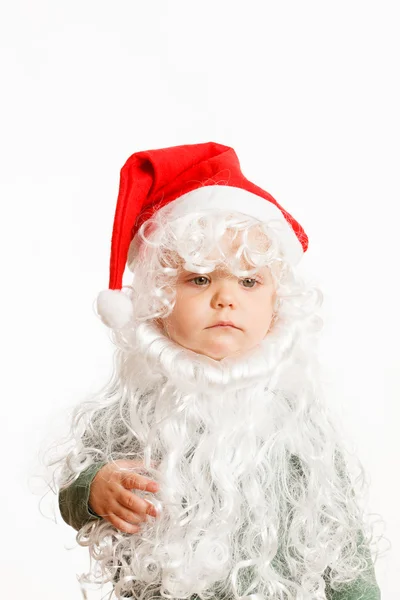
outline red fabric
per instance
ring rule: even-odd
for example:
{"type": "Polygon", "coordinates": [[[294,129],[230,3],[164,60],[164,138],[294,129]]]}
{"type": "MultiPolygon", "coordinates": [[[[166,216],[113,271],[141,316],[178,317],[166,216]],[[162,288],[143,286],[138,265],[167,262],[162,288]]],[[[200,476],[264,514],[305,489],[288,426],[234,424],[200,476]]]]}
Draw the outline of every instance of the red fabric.
{"type": "Polygon", "coordinates": [[[305,252],[308,246],[308,237],[298,222],[286,211],[282,208],[270,194],[246,179],[241,172],[239,161],[234,149],[214,142],[186,145],[137,152],[130,156],[122,168],[120,175],[120,183],[112,235],[111,248],[109,289],[121,289],[130,243],[140,226],[161,207],[192,190],[209,185],[225,185],[241,188],[264,198],[278,207],[295,232],[305,252]]]}

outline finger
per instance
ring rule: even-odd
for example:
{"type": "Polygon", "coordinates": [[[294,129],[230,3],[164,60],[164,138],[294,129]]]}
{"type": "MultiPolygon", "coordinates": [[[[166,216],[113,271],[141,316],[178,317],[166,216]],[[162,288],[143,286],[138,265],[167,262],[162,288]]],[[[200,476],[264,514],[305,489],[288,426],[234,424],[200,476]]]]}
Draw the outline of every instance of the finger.
{"type": "Polygon", "coordinates": [[[145,500],[140,498],[133,493],[128,491],[121,488],[121,492],[117,499],[118,503],[131,511],[141,516],[149,515],[155,517],[157,516],[157,512],[153,505],[145,500]]]}
{"type": "Polygon", "coordinates": [[[134,534],[132,533],[138,533],[141,529],[139,525],[131,524],[121,519],[115,514],[110,514],[107,520],[117,529],[122,532],[134,534]]]}
{"type": "Polygon", "coordinates": [[[127,489],[138,489],[144,491],[157,492],[159,488],[158,483],[148,478],[138,474],[134,473],[126,473],[121,476],[121,484],[127,489]]]}
{"type": "Polygon", "coordinates": [[[140,515],[133,512],[121,505],[117,505],[117,506],[113,511],[114,514],[122,520],[130,524],[139,525],[151,518],[146,515],[142,514],[140,515]]]}

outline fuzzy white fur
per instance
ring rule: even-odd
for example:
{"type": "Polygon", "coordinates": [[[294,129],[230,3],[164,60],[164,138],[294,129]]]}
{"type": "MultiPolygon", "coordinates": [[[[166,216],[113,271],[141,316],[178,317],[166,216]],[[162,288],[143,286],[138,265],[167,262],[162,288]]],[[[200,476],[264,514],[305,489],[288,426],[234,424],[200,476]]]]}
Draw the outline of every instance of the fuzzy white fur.
{"type": "Polygon", "coordinates": [[[131,300],[123,291],[106,289],[100,292],[97,298],[97,312],[104,324],[113,329],[120,329],[128,324],[133,314],[133,306],[131,300]]]}

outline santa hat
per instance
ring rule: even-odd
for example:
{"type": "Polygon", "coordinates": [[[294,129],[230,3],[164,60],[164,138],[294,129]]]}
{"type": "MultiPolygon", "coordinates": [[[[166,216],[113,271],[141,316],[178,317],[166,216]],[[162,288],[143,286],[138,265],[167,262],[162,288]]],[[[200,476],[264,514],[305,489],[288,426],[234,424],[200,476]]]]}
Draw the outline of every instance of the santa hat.
{"type": "Polygon", "coordinates": [[[130,298],[121,291],[123,274],[126,266],[130,243],[142,224],[161,208],[168,206],[168,211],[173,219],[190,211],[212,208],[235,210],[263,221],[279,220],[282,225],[280,234],[284,256],[292,265],[297,264],[308,246],[308,237],[298,222],[267,192],[245,178],[241,171],[239,160],[233,148],[213,142],[185,145],[137,152],[131,155],[121,169],[119,190],[113,228],[111,246],[109,289],[101,291],[97,299],[97,311],[104,324],[119,330],[131,320],[133,307],[130,298]]]}

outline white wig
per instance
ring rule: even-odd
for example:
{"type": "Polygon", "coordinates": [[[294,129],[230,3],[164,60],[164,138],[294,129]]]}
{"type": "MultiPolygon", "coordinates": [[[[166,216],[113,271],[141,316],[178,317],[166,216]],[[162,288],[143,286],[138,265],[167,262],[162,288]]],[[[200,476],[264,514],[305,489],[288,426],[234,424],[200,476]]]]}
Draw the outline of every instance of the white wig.
{"type": "Polygon", "coordinates": [[[65,451],[58,461],[57,486],[66,487],[93,463],[121,459],[141,459],[150,477],[159,481],[161,489],[155,494],[134,491],[163,508],[159,517],[136,534],[122,533],[105,520],[90,521],[77,534],[78,543],[87,547],[100,568],[96,578],[110,582],[118,574],[114,592],[120,599],[126,591],[143,600],[160,597],[186,598],[196,593],[201,599],[254,597],[293,600],[324,599],[327,578],[334,589],[364,575],[367,581],[369,542],[368,527],[357,499],[356,484],[362,491],[366,484],[363,468],[357,459],[358,478],[347,467],[349,456],[323,398],[316,347],[323,320],[315,313],[322,302],[322,293],[315,287],[309,288],[281,254],[278,228],[240,213],[206,210],[168,222],[159,212],[141,227],[131,245],[128,262],[133,274],[132,285],[126,288],[133,305],[133,319],[123,330],[111,332],[116,346],[114,368],[110,381],[96,394],[75,408],[65,451]],[[179,346],[163,333],[156,320],[166,317],[174,308],[176,278],[180,267],[202,274],[212,271],[218,262],[227,263],[234,274],[247,277],[264,265],[270,267],[277,288],[276,317],[271,330],[260,345],[243,356],[216,361],[179,346]],[[219,243],[228,229],[237,243],[232,254],[225,253],[219,243]],[[215,248],[219,249],[218,259],[209,259],[215,248]],[[250,268],[243,270],[243,259],[250,268]]]}

